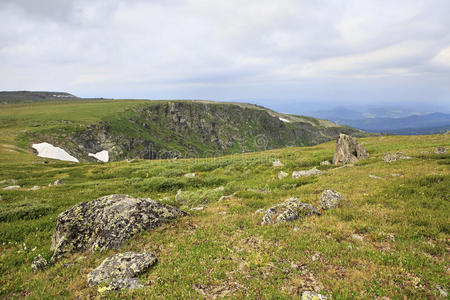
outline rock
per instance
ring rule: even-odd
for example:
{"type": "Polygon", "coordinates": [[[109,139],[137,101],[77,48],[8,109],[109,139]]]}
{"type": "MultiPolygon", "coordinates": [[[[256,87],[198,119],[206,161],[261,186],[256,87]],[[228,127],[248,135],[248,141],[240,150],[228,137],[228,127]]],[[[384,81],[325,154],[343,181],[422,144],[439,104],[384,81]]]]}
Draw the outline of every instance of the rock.
{"type": "Polygon", "coordinates": [[[444,298],[442,299],[446,299],[448,298],[448,294],[447,290],[443,287],[437,284],[436,283],[435,288],[439,293],[440,297],[444,298]]]}
{"type": "Polygon", "coordinates": [[[156,263],[157,259],[153,253],[144,253],[127,252],[114,255],[104,260],[99,267],[90,272],[87,276],[87,281],[90,286],[97,285],[103,283],[107,283],[111,288],[116,290],[125,288],[130,289],[143,287],[138,278],[133,278],[146,271],[150,267],[156,263]]]}
{"type": "Polygon", "coordinates": [[[186,213],[168,205],[162,204],[149,198],[135,198],[125,195],[110,195],[91,201],[82,203],[74,206],[58,215],[56,228],[52,240],[52,250],[55,250],[51,261],[56,261],[62,253],[86,250],[97,251],[101,251],[107,249],[117,249],[127,240],[133,235],[143,231],[157,227],[178,217],[186,215],[186,213]]]}
{"type": "Polygon", "coordinates": [[[284,164],[278,159],[274,161],[273,162],[273,167],[284,167],[284,164]]]}
{"type": "Polygon", "coordinates": [[[357,241],[362,242],[364,241],[364,238],[360,235],[356,234],[352,234],[351,238],[352,236],[352,240],[353,239],[357,241]]]}
{"type": "Polygon", "coordinates": [[[358,144],[358,140],[355,138],[341,133],[336,143],[336,147],[333,159],[333,165],[343,164],[354,163],[362,159],[368,158],[369,155],[366,149],[362,145],[358,144]]]}
{"type": "Polygon", "coordinates": [[[31,266],[32,270],[35,272],[37,272],[44,269],[48,264],[48,263],[45,258],[43,258],[40,254],[34,258],[32,263],[31,266]]]}
{"type": "Polygon", "coordinates": [[[295,179],[301,177],[305,177],[315,175],[320,175],[323,173],[315,167],[309,170],[298,171],[294,171],[292,174],[292,178],[295,179]]]}
{"type": "Polygon", "coordinates": [[[196,173],[188,173],[184,175],[184,177],[191,178],[192,178],[196,177],[196,173]]]}
{"type": "Polygon", "coordinates": [[[325,296],[312,291],[304,291],[302,294],[301,300],[324,300],[328,298],[325,296]]]}
{"type": "Polygon", "coordinates": [[[194,207],[189,210],[193,211],[200,211],[205,209],[207,207],[205,206],[197,206],[199,207],[194,207]]]}
{"type": "Polygon", "coordinates": [[[342,199],[343,201],[343,196],[338,192],[334,190],[328,188],[324,190],[322,194],[319,202],[319,206],[324,210],[336,208],[339,204],[342,199]]]}
{"type": "Polygon", "coordinates": [[[1,180],[0,183],[0,185],[16,185],[17,181],[14,179],[4,179],[6,180],[1,180]]]}
{"type": "Polygon", "coordinates": [[[390,175],[393,177],[402,177],[402,175],[400,174],[394,173],[390,175]]]}
{"type": "Polygon", "coordinates": [[[213,190],[217,192],[218,191],[224,191],[225,189],[225,187],[224,186],[220,186],[217,188],[213,190]]]}
{"type": "Polygon", "coordinates": [[[262,209],[258,209],[253,213],[258,214],[266,213],[264,212],[267,210],[262,209]]]}
{"type": "Polygon", "coordinates": [[[399,160],[410,159],[411,157],[406,156],[401,152],[397,152],[395,153],[387,153],[383,154],[382,159],[384,162],[391,163],[399,160]]]}
{"type": "Polygon", "coordinates": [[[384,178],[374,175],[370,174],[369,177],[375,179],[382,179],[384,178]]]}
{"type": "Polygon", "coordinates": [[[288,173],[284,172],[285,171],[280,171],[278,175],[278,177],[280,180],[288,176],[288,173]]]}
{"type": "Polygon", "coordinates": [[[320,165],[323,166],[331,165],[331,163],[327,160],[322,162],[321,161],[320,165]]]}
{"type": "Polygon", "coordinates": [[[276,205],[268,209],[262,219],[262,225],[291,221],[295,220],[303,216],[312,215],[320,215],[320,213],[315,207],[310,204],[298,202],[298,198],[290,198],[284,202],[276,205]]]}
{"type": "Polygon", "coordinates": [[[40,188],[40,186],[32,186],[34,187],[30,189],[34,191],[41,189],[40,188]]]}
{"type": "Polygon", "coordinates": [[[446,150],[447,149],[441,146],[437,146],[435,149],[435,153],[438,154],[445,154],[449,152],[446,150]]]}
{"type": "Polygon", "coordinates": [[[58,185],[62,185],[66,184],[62,181],[64,180],[59,179],[57,180],[52,184],[56,186],[58,185]]]}
{"type": "Polygon", "coordinates": [[[13,186],[8,186],[3,188],[3,190],[12,190],[21,188],[21,186],[17,185],[11,185],[13,186]]]}

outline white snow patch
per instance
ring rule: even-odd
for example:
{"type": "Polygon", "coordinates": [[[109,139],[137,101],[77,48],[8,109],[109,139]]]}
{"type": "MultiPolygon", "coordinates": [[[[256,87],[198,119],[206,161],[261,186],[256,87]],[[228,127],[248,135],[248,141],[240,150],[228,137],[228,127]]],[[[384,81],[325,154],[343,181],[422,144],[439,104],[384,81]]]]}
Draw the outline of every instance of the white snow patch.
{"type": "Polygon", "coordinates": [[[44,142],[45,143],[33,144],[32,146],[36,151],[37,149],[38,155],[39,157],[50,158],[65,161],[79,162],[79,160],[69,154],[64,150],[62,148],[56,147],[48,143],[44,142]]]}
{"type": "Polygon", "coordinates": [[[108,162],[109,160],[109,155],[108,151],[104,150],[99,152],[98,152],[94,154],[91,153],[87,154],[91,157],[93,157],[103,162],[108,162]]]}
{"type": "Polygon", "coordinates": [[[280,117],[279,118],[280,120],[284,122],[290,123],[291,121],[287,119],[280,117]]]}

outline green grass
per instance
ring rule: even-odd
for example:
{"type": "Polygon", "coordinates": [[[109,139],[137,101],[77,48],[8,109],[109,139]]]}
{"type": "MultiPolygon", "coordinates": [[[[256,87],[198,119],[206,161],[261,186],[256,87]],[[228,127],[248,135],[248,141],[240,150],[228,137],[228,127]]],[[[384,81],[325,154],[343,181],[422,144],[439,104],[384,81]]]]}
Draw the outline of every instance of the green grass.
{"type": "Polygon", "coordinates": [[[223,296],[231,298],[268,299],[291,299],[299,296],[303,290],[316,290],[335,299],[373,299],[384,297],[392,299],[413,299],[438,298],[436,283],[450,291],[449,257],[450,189],[449,155],[433,154],[434,146],[450,146],[450,135],[372,137],[361,139],[372,156],[352,167],[336,169],[332,166],[319,167],[320,161],[332,159],[334,146],[332,142],[311,147],[283,149],[215,158],[122,162],[99,164],[86,163],[76,164],[49,160],[48,164],[21,145],[16,134],[22,130],[33,130],[32,124],[39,121],[58,127],[61,120],[81,122],[98,120],[112,113],[120,113],[127,103],[110,107],[115,111],[102,111],[100,102],[90,103],[92,110],[81,116],[74,114],[75,106],[64,101],[58,111],[51,111],[52,106],[44,103],[37,104],[41,110],[33,113],[17,106],[13,116],[0,110],[0,180],[15,179],[22,189],[9,191],[0,190],[0,215],[0,298],[60,299],[87,298],[121,299],[126,298],[145,299],[149,298],[172,299],[223,296]],[[188,210],[191,214],[162,227],[136,235],[118,251],[73,253],[45,271],[33,273],[29,264],[38,253],[49,259],[52,233],[59,213],[78,203],[115,193],[155,199],[188,210]],[[121,251],[151,251],[156,253],[159,262],[140,277],[146,288],[138,290],[102,293],[87,284],[86,275],[107,257],[121,251]],[[260,226],[261,216],[254,213],[257,209],[267,208],[292,196],[317,206],[322,191],[328,187],[335,189],[345,197],[341,207],[316,216],[274,226],[260,226]],[[294,180],[290,176],[279,181],[277,175],[280,170],[287,172],[315,167],[325,171],[323,175],[294,180]],[[400,151],[413,158],[389,164],[381,161],[382,153],[400,151]],[[273,159],[279,159],[286,165],[282,168],[272,168],[273,159]],[[67,185],[47,187],[57,179],[63,179],[67,185]],[[364,241],[360,242],[352,238],[353,233],[362,236],[364,241]],[[182,190],[180,201],[174,199],[178,189],[182,190]],[[234,194],[230,199],[218,201],[221,196],[234,194]],[[201,211],[189,210],[200,205],[207,207],[201,211]],[[183,174],[195,172],[197,177],[187,178],[183,174]],[[39,191],[28,190],[35,185],[43,186],[39,191]],[[369,178],[370,173],[384,179],[369,178]],[[403,175],[393,178],[394,173],[403,175]]]}

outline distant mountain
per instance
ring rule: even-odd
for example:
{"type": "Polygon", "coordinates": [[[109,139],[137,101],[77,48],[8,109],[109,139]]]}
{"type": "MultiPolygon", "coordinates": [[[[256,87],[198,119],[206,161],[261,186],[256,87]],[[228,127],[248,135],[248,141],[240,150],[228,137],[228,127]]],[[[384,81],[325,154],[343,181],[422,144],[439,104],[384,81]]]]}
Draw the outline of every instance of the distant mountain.
{"type": "Polygon", "coordinates": [[[71,94],[64,92],[35,91],[0,91],[0,104],[20,103],[24,103],[31,102],[52,100],[73,99],[78,99],[77,97],[71,94]]]}
{"type": "Polygon", "coordinates": [[[345,119],[336,120],[337,123],[346,125],[370,132],[379,132],[398,134],[427,134],[444,132],[450,128],[450,114],[440,113],[430,113],[432,114],[421,115],[417,115],[399,118],[368,118],[356,120],[343,120],[345,119]]]}

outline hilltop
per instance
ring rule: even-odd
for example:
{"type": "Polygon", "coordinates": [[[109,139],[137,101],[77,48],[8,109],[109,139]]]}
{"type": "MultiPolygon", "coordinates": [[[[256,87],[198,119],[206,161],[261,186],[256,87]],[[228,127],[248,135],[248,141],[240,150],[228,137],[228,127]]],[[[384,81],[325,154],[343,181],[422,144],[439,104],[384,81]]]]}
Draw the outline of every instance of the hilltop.
{"type": "Polygon", "coordinates": [[[3,143],[16,145],[24,151],[30,151],[33,143],[47,142],[60,147],[81,161],[96,161],[89,154],[107,150],[111,160],[117,160],[141,158],[146,159],[199,157],[214,156],[279,148],[291,146],[308,146],[336,139],[340,132],[360,136],[368,136],[365,132],[345,126],[338,125],[329,121],[308,117],[284,114],[259,106],[241,103],[228,103],[208,101],[174,100],[160,101],[138,100],[92,100],[73,98],[68,98],[63,101],[54,100],[3,105],[0,114],[0,125],[3,129],[3,143]]]}

